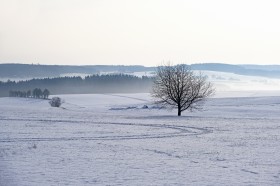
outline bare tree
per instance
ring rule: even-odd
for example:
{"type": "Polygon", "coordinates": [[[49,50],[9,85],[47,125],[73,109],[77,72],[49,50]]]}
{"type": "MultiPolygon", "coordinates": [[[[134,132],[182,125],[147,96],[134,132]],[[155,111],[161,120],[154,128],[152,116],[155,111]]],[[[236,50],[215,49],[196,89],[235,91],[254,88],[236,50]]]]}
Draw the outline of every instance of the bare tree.
{"type": "Polygon", "coordinates": [[[206,77],[201,74],[196,75],[188,66],[183,64],[179,65],[172,66],[171,63],[163,66],[159,66],[157,69],[156,76],[153,87],[152,96],[156,98],[158,103],[167,105],[178,109],[178,116],[181,116],[181,112],[189,109],[191,111],[195,109],[200,109],[202,105],[206,98],[214,94],[214,89],[212,84],[207,81],[206,77]]]}
{"type": "Polygon", "coordinates": [[[49,99],[48,98],[50,94],[50,91],[48,89],[44,89],[43,93],[41,94],[43,94],[43,98],[45,99],[49,99]]]}
{"type": "Polygon", "coordinates": [[[31,97],[31,90],[28,90],[26,94],[26,95],[28,98],[31,97]]]}

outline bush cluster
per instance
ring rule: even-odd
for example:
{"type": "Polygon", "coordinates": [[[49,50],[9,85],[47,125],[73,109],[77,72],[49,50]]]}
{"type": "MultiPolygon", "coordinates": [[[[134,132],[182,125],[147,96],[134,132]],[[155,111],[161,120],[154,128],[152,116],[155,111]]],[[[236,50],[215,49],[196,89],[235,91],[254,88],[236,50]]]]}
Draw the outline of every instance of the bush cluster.
{"type": "Polygon", "coordinates": [[[52,107],[60,107],[63,102],[61,98],[57,97],[53,97],[49,102],[52,107]]]}

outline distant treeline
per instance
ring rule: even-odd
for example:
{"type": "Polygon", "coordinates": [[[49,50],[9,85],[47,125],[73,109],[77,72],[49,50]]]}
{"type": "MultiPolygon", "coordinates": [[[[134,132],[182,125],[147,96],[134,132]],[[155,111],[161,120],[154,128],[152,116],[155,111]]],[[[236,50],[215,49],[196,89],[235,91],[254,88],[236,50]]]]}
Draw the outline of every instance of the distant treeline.
{"type": "MultiPolygon", "coordinates": [[[[76,66],[54,65],[40,65],[18,64],[0,64],[0,78],[6,79],[9,78],[17,79],[22,78],[27,78],[34,77],[38,78],[51,77],[55,77],[64,76],[64,74],[99,74],[103,72],[110,72],[127,73],[140,72],[155,71],[157,67],[147,67],[138,65],[128,66],[120,65],[116,66],[108,65],[98,65],[76,66]]],[[[195,64],[189,65],[192,70],[207,71],[227,72],[241,75],[258,76],[274,78],[280,78],[280,65],[234,65],[219,63],[202,63],[200,64],[195,64]]]]}
{"type": "Polygon", "coordinates": [[[153,67],[146,67],[138,65],[129,66],[119,65],[115,66],[109,65],[102,65],[80,66],[58,65],[42,65],[16,64],[0,64],[0,78],[25,78],[34,77],[38,78],[53,77],[58,77],[64,74],[78,73],[81,74],[97,74],[100,72],[111,72],[128,73],[144,71],[152,71],[156,69],[153,67]]]}
{"type": "Polygon", "coordinates": [[[84,79],[80,77],[63,77],[53,78],[35,79],[17,82],[13,81],[1,82],[0,80],[0,96],[9,96],[10,91],[15,91],[15,90],[28,93],[28,90],[33,90],[36,88],[41,89],[45,89],[49,90],[53,94],[77,94],[100,93],[137,93],[150,92],[152,86],[153,78],[148,77],[144,76],[142,77],[138,77],[130,75],[120,74],[114,75],[94,75],[85,77],[84,79]]]}
{"type": "Polygon", "coordinates": [[[16,91],[10,90],[9,92],[9,96],[12,97],[20,97],[31,98],[35,98],[48,99],[49,95],[50,95],[50,91],[48,89],[44,89],[44,91],[43,91],[39,88],[35,88],[32,92],[31,90],[25,91],[16,91]]]}

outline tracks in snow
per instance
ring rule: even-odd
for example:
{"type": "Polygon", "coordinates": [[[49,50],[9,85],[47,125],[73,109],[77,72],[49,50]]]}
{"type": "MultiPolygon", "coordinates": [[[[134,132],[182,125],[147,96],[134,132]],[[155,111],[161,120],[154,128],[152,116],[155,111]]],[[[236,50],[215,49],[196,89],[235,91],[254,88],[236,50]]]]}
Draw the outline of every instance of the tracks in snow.
{"type": "MultiPolygon", "coordinates": [[[[82,136],[62,137],[64,136],[58,137],[8,137],[0,138],[0,143],[19,142],[24,142],[47,141],[84,141],[101,140],[105,141],[106,140],[126,140],[149,139],[158,139],[163,138],[182,137],[186,136],[207,134],[212,132],[211,130],[204,128],[195,127],[178,125],[154,124],[127,123],[107,122],[96,122],[80,120],[76,121],[77,120],[56,120],[34,119],[0,119],[0,121],[38,122],[42,122],[42,126],[45,123],[53,123],[51,124],[60,123],[72,123],[96,125],[104,127],[112,126],[116,127],[117,126],[123,128],[126,126],[132,127],[128,132],[132,134],[124,135],[97,135],[93,133],[94,136],[82,136]],[[144,131],[147,131],[153,128],[156,132],[151,133],[147,133],[135,134],[134,131],[137,131],[137,127],[145,127],[144,131]],[[167,129],[167,131],[161,131],[161,129],[167,129]],[[135,130],[132,129],[135,127],[135,130]]],[[[116,131],[113,131],[116,128],[111,128],[113,133],[116,131]]]]}

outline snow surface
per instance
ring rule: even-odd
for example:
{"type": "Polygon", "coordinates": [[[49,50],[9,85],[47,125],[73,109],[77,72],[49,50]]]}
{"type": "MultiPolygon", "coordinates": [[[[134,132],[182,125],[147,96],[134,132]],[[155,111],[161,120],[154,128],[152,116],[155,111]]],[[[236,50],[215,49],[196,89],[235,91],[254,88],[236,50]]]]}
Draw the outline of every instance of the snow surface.
{"type": "Polygon", "coordinates": [[[203,74],[207,76],[209,81],[213,82],[217,90],[222,91],[249,91],[260,90],[258,91],[265,90],[280,90],[280,79],[278,78],[272,78],[256,76],[240,75],[236,75],[238,74],[224,72],[210,71],[201,71],[203,74]]]}
{"type": "Polygon", "coordinates": [[[278,93],[250,92],[240,94],[227,92],[224,96],[220,92],[215,98],[209,99],[201,112],[184,112],[182,117],[176,117],[176,110],[164,109],[153,104],[149,94],[113,94],[73,95],[60,95],[65,101],[61,108],[51,108],[46,100],[18,98],[0,98],[0,186],[17,186],[86,185],[280,185],[280,114],[280,97],[278,93]]]}

